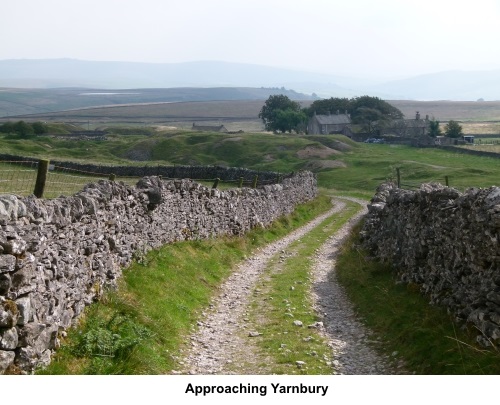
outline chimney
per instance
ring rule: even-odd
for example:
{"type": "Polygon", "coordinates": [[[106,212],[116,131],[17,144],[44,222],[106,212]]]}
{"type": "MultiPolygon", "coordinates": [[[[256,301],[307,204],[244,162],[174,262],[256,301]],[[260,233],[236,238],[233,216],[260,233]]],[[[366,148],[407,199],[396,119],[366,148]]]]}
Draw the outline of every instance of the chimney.
{"type": "Polygon", "coordinates": [[[420,120],[420,114],[418,110],[416,113],[416,120],[420,120]]]}

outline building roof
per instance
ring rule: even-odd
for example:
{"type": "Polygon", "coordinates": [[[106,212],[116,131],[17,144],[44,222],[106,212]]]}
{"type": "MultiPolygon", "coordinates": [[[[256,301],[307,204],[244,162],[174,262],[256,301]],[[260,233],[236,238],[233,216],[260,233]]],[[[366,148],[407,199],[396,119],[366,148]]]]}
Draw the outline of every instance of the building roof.
{"type": "Polygon", "coordinates": [[[315,115],[315,116],[317,120],[320,125],[333,125],[346,124],[350,124],[351,122],[349,115],[343,114],[331,114],[329,115],[315,115]]]}
{"type": "Polygon", "coordinates": [[[429,121],[421,119],[403,119],[399,120],[395,120],[390,126],[391,127],[404,126],[408,128],[425,128],[429,126],[429,121]]]}
{"type": "Polygon", "coordinates": [[[227,129],[223,126],[225,125],[212,126],[208,125],[196,125],[194,122],[192,128],[192,129],[202,131],[210,131],[219,132],[227,129]]]}

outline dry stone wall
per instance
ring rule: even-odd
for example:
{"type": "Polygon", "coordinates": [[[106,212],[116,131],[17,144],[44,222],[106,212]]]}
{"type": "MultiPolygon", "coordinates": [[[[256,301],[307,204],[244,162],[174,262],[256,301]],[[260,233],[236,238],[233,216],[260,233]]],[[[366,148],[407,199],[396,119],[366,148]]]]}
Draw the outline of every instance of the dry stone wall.
{"type": "Polygon", "coordinates": [[[438,184],[425,184],[417,191],[398,189],[394,184],[382,184],[371,202],[362,233],[363,244],[379,258],[393,264],[400,281],[419,284],[422,290],[430,299],[431,303],[444,305],[460,320],[474,324],[481,333],[477,340],[484,345],[500,342],[500,188],[470,189],[464,193],[438,184]]]}
{"type": "MultiPolygon", "coordinates": [[[[259,184],[267,184],[276,183],[279,178],[285,178],[294,174],[284,173],[285,174],[269,171],[258,171],[245,168],[236,167],[212,166],[196,166],[180,165],[172,166],[156,165],[134,166],[122,166],[100,165],[53,160],[50,163],[60,168],[90,173],[95,173],[108,176],[112,173],[118,177],[134,177],[161,176],[168,179],[181,178],[197,179],[201,180],[205,179],[210,180],[217,178],[227,181],[238,181],[242,177],[246,183],[253,181],[255,176],[258,176],[259,184]]],[[[40,159],[22,156],[6,154],[0,154],[0,160],[22,162],[36,162],[40,159]]]]}
{"type": "Polygon", "coordinates": [[[83,191],[73,196],[41,201],[33,197],[22,198],[11,195],[0,196],[0,374],[16,371],[27,373],[49,363],[52,353],[58,347],[61,334],[76,321],[86,305],[96,300],[107,287],[114,286],[123,268],[131,262],[135,254],[171,242],[214,237],[220,235],[239,235],[257,226],[266,226],[279,217],[292,212],[297,204],[313,199],[317,194],[316,178],[309,172],[300,172],[278,184],[265,186],[259,189],[242,188],[223,191],[205,187],[189,180],[162,181],[159,177],[146,177],[140,180],[136,187],[104,180],[86,186],[83,191]]]}

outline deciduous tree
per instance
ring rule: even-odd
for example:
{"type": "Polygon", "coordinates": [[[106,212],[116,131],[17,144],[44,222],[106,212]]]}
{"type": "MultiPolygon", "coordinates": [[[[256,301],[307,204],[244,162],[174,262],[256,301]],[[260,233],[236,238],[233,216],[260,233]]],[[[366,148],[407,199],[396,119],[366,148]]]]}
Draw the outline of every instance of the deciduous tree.
{"type": "Polygon", "coordinates": [[[300,103],[293,101],[286,96],[281,94],[282,95],[271,95],[266,101],[259,113],[259,118],[261,118],[265,126],[266,130],[276,132],[291,132],[290,126],[293,130],[299,125],[295,122],[300,118],[305,121],[305,115],[302,113],[300,103]]]}
{"type": "Polygon", "coordinates": [[[447,137],[454,138],[458,138],[463,135],[462,128],[462,126],[457,122],[453,120],[451,120],[446,124],[445,129],[445,134],[447,137]]]}
{"type": "Polygon", "coordinates": [[[441,136],[442,134],[442,132],[440,128],[440,122],[432,118],[433,119],[429,120],[429,136],[434,137],[441,136]]]}

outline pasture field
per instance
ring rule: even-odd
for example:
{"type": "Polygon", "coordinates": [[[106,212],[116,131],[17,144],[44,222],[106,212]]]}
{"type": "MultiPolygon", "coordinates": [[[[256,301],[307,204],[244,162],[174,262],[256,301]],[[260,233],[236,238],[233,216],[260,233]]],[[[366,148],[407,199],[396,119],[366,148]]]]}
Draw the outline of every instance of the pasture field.
{"type": "Polygon", "coordinates": [[[407,186],[417,187],[423,182],[436,182],[445,184],[445,177],[449,176],[449,185],[461,191],[473,187],[488,187],[499,184],[500,166],[498,159],[473,156],[430,148],[416,148],[399,145],[387,145],[367,144],[349,152],[342,158],[347,167],[337,169],[333,172],[318,172],[319,182],[322,186],[342,192],[360,192],[372,194],[376,187],[382,182],[388,180],[396,181],[396,168],[400,169],[402,183],[407,186]]]}
{"type": "MultiPolygon", "coordinates": [[[[500,122],[466,122],[462,121],[460,124],[462,127],[464,134],[472,134],[470,135],[479,134],[491,136],[497,135],[500,136],[500,122]]],[[[440,127],[444,133],[444,126],[446,125],[446,121],[442,121],[444,122],[440,122],[440,127]]]]}
{"type": "Polygon", "coordinates": [[[484,151],[489,152],[500,153],[500,144],[490,144],[488,145],[484,145],[469,146],[467,145],[462,147],[464,148],[473,150],[484,151]]]}
{"type": "Polygon", "coordinates": [[[422,149],[400,145],[372,144],[356,143],[343,136],[315,136],[275,135],[266,133],[222,134],[185,131],[149,131],[150,135],[110,135],[106,141],[89,141],[67,140],[50,137],[42,137],[26,140],[12,139],[7,136],[0,136],[1,152],[39,158],[65,160],[111,165],[131,164],[140,166],[163,165],[216,165],[283,172],[311,170],[317,174],[320,186],[341,193],[348,193],[369,198],[381,182],[396,179],[396,168],[400,168],[403,183],[415,187],[424,182],[445,182],[445,175],[449,178],[450,185],[461,190],[471,187],[487,187],[497,184],[500,177],[500,167],[498,159],[466,155],[432,148],[422,149]]]}
{"type": "Polygon", "coordinates": [[[500,137],[496,138],[497,137],[479,138],[476,137],[474,145],[469,144],[461,146],[462,148],[472,150],[490,152],[496,153],[500,153],[500,137]]]}
{"type": "Polygon", "coordinates": [[[419,111],[422,118],[428,115],[442,122],[451,120],[475,122],[494,121],[500,121],[500,101],[486,101],[482,102],[470,101],[426,101],[404,100],[390,100],[389,103],[401,110],[407,118],[414,118],[417,111],[419,111]]]}

